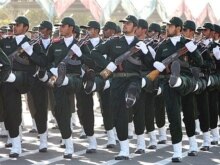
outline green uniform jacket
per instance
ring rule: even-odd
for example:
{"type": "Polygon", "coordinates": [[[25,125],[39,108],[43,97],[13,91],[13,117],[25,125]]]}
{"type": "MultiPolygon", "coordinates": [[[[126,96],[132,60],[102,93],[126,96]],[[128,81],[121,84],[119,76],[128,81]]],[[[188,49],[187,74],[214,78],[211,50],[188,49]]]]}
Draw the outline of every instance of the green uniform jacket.
{"type": "MultiPolygon", "coordinates": [[[[120,36],[122,37],[116,37],[112,39],[110,39],[105,42],[104,42],[92,50],[91,55],[99,67],[104,68],[109,64],[109,59],[114,62],[116,58],[132,48],[139,41],[137,37],[136,36],[130,45],[129,46],[124,36],[120,36]],[[105,53],[108,57],[108,59],[105,59],[103,56],[105,53]]],[[[140,73],[141,69],[141,65],[136,65],[126,60],[124,62],[123,60],[122,66],[123,70],[119,70],[118,68],[115,72],[124,72],[131,73],[133,72],[140,73]]],[[[132,57],[138,59],[136,60],[141,60],[144,65],[150,61],[153,63],[153,60],[151,55],[149,51],[148,52],[146,55],[142,53],[142,52],[140,49],[139,51],[132,55],[132,57]]]]}
{"type": "MultiPolygon", "coordinates": [[[[160,61],[160,62],[180,49],[184,47],[187,42],[189,42],[189,40],[187,40],[183,37],[181,37],[179,43],[178,41],[175,47],[170,39],[168,39],[161,44],[158,49],[156,53],[155,61],[160,61]]],[[[180,60],[189,64],[192,66],[196,66],[198,67],[203,65],[203,58],[202,58],[197,50],[196,50],[193,52],[192,53],[188,51],[188,52],[180,57],[179,58],[180,60]]],[[[189,67],[182,67],[181,65],[181,73],[191,73],[189,67]]],[[[163,73],[163,74],[167,74],[165,70],[163,73]]]]}
{"type": "MultiPolygon", "coordinates": [[[[64,41],[64,39],[60,39],[62,40],[52,43],[50,46],[47,53],[48,64],[47,68],[49,69],[53,67],[57,67],[60,62],[67,56],[68,52],[70,49],[72,45],[77,44],[77,40],[75,38],[73,41],[70,45],[71,46],[67,47],[64,41]]],[[[69,64],[66,66],[67,70],[67,74],[70,73],[72,73],[81,75],[81,64],[79,65],[71,65],[69,64]]],[[[80,60],[80,61],[89,56],[90,56],[90,51],[89,53],[88,47],[83,45],[81,48],[82,53],[83,53],[81,57],[74,55],[74,60],[80,60]]]]}
{"type": "MultiPolygon", "coordinates": [[[[41,46],[39,44],[35,44],[33,48],[33,54],[30,56],[25,53],[27,52],[24,52],[19,56],[28,60],[30,64],[28,65],[21,64],[14,60],[13,59],[12,70],[15,71],[26,71],[35,73],[36,71],[36,66],[40,66],[45,67],[47,63],[47,60],[45,55],[42,50],[41,46]]],[[[10,40],[6,40],[4,39],[0,41],[0,46],[7,56],[8,56],[19,48],[24,43],[30,41],[30,40],[26,35],[22,41],[21,41],[19,45],[17,45],[15,38],[14,38],[10,40]]]]}
{"type": "Polygon", "coordinates": [[[7,59],[7,55],[2,51],[4,50],[0,49],[0,63],[4,66],[0,67],[0,82],[1,82],[5,81],[8,77],[11,71],[11,64],[8,58],[7,59]]]}

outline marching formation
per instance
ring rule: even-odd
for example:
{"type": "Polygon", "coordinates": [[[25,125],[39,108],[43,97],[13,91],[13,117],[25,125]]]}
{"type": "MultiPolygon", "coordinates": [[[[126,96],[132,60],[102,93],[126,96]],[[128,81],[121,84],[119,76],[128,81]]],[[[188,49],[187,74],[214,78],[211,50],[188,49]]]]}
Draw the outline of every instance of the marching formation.
{"type": "Polygon", "coordinates": [[[137,142],[135,154],[144,154],[146,149],[145,142],[145,128],[149,136],[150,141],[148,149],[156,150],[158,145],[167,143],[165,120],[167,115],[173,148],[172,162],[182,162],[182,114],[189,142],[188,156],[197,156],[200,149],[204,152],[209,151],[211,145],[218,145],[219,139],[219,132],[218,123],[220,112],[219,104],[220,98],[220,26],[215,24],[207,23],[197,29],[194,22],[190,20],[184,22],[178,17],[173,17],[167,22],[163,22],[162,26],[156,23],[149,24],[145,19],[137,19],[134,15],[129,15],[118,22],[122,23],[122,29],[115,23],[108,20],[102,28],[97,21],[89,21],[87,25],[78,26],[72,18],[66,17],[59,23],[54,25],[50,22],[45,20],[31,30],[29,30],[29,20],[23,16],[16,17],[15,21],[6,26],[1,28],[0,51],[0,114],[1,130],[5,130],[8,140],[4,147],[12,147],[8,157],[18,158],[22,151],[21,141],[22,105],[21,94],[27,94],[27,99],[32,119],[36,125],[34,130],[39,134],[39,152],[47,152],[47,146],[48,130],[47,126],[48,114],[48,109],[51,110],[61,134],[61,147],[65,148],[62,158],[71,159],[74,152],[74,145],[72,139],[72,114],[75,107],[77,107],[77,112],[82,129],[82,134],[79,138],[87,138],[89,144],[85,154],[97,153],[97,142],[94,133],[94,121],[93,96],[96,91],[99,98],[101,112],[108,140],[106,146],[110,150],[115,147],[118,141],[120,145],[120,151],[114,160],[129,160],[129,139],[133,139],[133,130],[137,136],[137,142]],[[196,136],[201,129],[203,136],[203,145],[199,150],[196,136]],[[158,141],[155,132],[155,123],[158,128],[159,136],[158,141]],[[27,37],[27,32],[30,32],[31,36],[27,37]]]}

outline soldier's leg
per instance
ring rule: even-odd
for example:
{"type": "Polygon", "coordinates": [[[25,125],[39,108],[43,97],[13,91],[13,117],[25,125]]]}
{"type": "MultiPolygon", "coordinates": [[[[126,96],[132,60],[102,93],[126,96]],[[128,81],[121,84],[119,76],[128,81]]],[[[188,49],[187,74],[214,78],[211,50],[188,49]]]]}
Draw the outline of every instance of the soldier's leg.
{"type": "Polygon", "coordinates": [[[2,89],[1,88],[3,87],[0,86],[0,137],[2,138],[6,138],[8,135],[8,133],[5,127],[4,120],[4,113],[3,100],[2,93],[2,89]]]}
{"type": "Polygon", "coordinates": [[[163,88],[163,93],[165,101],[168,118],[170,125],[170,129],[172,144],[173,144],[174,154],[172,158],[172,161],[176,162],[180,162],[182,157],[182,135],[181,116],[180,112],[181,106],[181,98],[179,94],[175,89],[171,88],[170,88],[169,84],[165,84],[163,88]]]}
{"type": "Polygon", "coordinates": [[[14,83],[5,83],[2,88],[3,92],[4,99],[3,100],[5,106],[4,108],[5,120],[4,120],[6,128],[9,132],[10,137],[12,141],[12,147],[11,151],[9,155],[11,157],[18,157],[21,152],[21,140],[19,134],[19,127],[21,123],[21,116],[22,110],[21,99],[21,95],[20,93],[15,86],[14,83]]]}
{"type": "Polygon", "coordinates": [[[44,83],[37,80],[36,81],[35,85],[31,88],[30,93],[32,96],[34,106],[36,110],[34,117],[39,135],[40,135],[40,141],[39,152],[46,152],[47,150],[47,121],[48,103],[48,98],[47,87],[44,83]]]}
{"type": "Polygon", "coordinates": [[[87,94],[85,92],[83,88],[84,87],[81,87],[81,91],[76,93],[77,106],[78,110],[81,114],[82,115],[81,118],[83,127],[86,135],[87,135],[89,143],[89,145],[87,149],[87,153],[95,153],[96,151],[97,144],[96,139],[94,135],[94,113],[93,104],[94,106],[93,99],[93,93],[87,94]],[[85,101],[86,99],[86,103],[85,105],[85,101]]]}
{"type": "Polygon", "coordinates": [[[145,92],[145,124],[147,132],[148,132],[148,137],[149,135],[150,140],[149,144],[148,149],[156,149],[157,145],[156,135],[155,130],[154,122],[155,114],[154,101],[155,93],[153,93],[145,92]]]}
{"type": "Polygon", "coordinates": [[[219,132],[217,124],[218,124],[218,105],[219,107],[218,98],[218,91],[214,90],[210,91],[209,92],[209,106],[210,122],[211,134],[213,138],[211,139],[213,139],[211,143],[213,145],[217,145],[219,140],[219,132]]]}
{"type": "Polygon", "coordinates": [[[116,141],[113,129],[113,116],[112,112],[110,108],[110,90],[109,88],[101,92],[99,92],[100,98],[100,106],[102,110],[103,119],[104,123],[105,130],[107,131],[108,140],[107,144],[107,148],[112,148],[116,145],[116,141]]]}
{"type": "Polygon", "coordinates": [[[166,133],[165,120],[165,106],[164,99],[162,94],[161,94],[157,96],[155,96],[154,106],[155,108],[155,114],[156,124],[158,128],[159,135],[159,139],[158,144],[166,144],[167,137],[166,133]]]}
{"type": "Polygon", "coordinates": [[[210,134],[209,130],[210,126],[209,111],[209,107],[208,94],[207,90],[205,90],[200,93],[201,94],[196,95],[197,109],[199,111],[199,115],[200,127],[203,133],[203,148],[202,146],[201,150],[205,151],[209,150],[210,142],[210,134]]]}
{"type": "Polygon", "coordinates": [[[195,106],[194,108],[195,97],[193,93],[191,93],[187,95],[182,97],[182,103],[183,119],[185,126],[187,135],[189,138],[190,149],[189,150],[188,156],[196,156],[198,151],[198,145],[196,141],[195,134],[195,119],[194,112],[195,106]]]}
{"type": "Polygon", "coordinates": [[[145,111],[146,107],[145,100],[146,102],[145,92],[146,91],[142,90],[140,97],[134,105],[133,108],[133,119],[134,123],[135,133],[137,136],[137,146],[135,152],[135,154],[141,154],[145,153],[145,147],[146,149],[145,142],[145,136],[144,132],[145,128],[145,111]]]}

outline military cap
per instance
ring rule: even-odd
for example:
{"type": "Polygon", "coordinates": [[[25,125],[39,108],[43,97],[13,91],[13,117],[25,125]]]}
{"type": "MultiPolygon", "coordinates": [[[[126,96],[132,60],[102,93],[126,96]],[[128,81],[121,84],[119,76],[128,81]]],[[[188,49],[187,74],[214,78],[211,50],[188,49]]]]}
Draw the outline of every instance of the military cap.
{"type": "Polygon", "coordinates": [[[181,19],[178,17],[173,17],[167,22],[163,22],[169,25],[173,25],[182,27],[183,23],[181,19]]]}
{"type": "Polygon", "coordinates": [[[9,32],[7,31],[13,30],[8,26],[4,26],[0,27],[1,32],[4,33],[9,32]]]}
{"type": "Polygon", "coordinates": [[[73,18],[69,17],[64,17],[60,23],[57,23],[53,25],[56,26],[67,25],[75,27],[75,22],[73,18]]]}
{"type": "Polygon", "coordinates": [[[144,29],[148,29],[148,22],[146,20],[142,19],[138,19],[138,23],[137,26],[143,28],[144,29]]]}
{"type": "Polygon", "coordinates": [[[34,33],[38,33],[39,31],[39,26],[34,26],[34,28],[33,26],[31,30],[28,30],[28,32],[34,33]]]}
{"type": "Polygon", "coordinates": [[[121,33],[121,28],[118,24],[117,26],[116,33],[121,33]]]}
{"type": "Polygon", "coordinates": [[[214,24],[214,26],[215,32],[220,33],[220,26],[216,24],[214,24]]]}
{"type": "Polygon", "coordinates": [[[79,27],[81,28],[91,28],[100,29],[100,24],[96,21],[89,21],[87,25],[83,25],[79,27]]]}
{"type": "Polygon", "coordinates": [[[117,26],[114,22],[110,21],[108,21],[108,23],[107,21],[102,29],[104,30],[111,29],[116,31],[117,30],[117,26]]]}
{"type": "Polygon", "coordinates": [[[85,30],[87,29],[81,29],[80,31],[80,35],[81,34],[85,35],[87,31],[85,30]]]}
{"type": "Polygon", "coordinates": [[[138,21],[136,17],[132,15],[128,15],[128,16],[121,20],[118,21],[121,22],[131,22],[136,25],[138,24],[138,21]]]}
{"type": "Polygon", "coordinates": [[[209,29],[213,31],[214,31],[214,27],[213,24],[209,23],[204,23],[203,27],[201,28],[204,29],[209,29]]]}
{"type": "Polygon", "coordinates": [[[18,16],[15,20],[15,22],[10,23],[12,24],[16,24],[16,23],[20,24],[24,24],[29,26],[29,22],[27,18],[23,16],[18,16]]]}
{"type": "Polygon", "coordinates": [[[161,33],[161,28],[159,24],[155,23],[151,23],[148,30],[149,32],[153,31],[161,33]]]}
{"type": "Polygon", "coordinates": [[[185,21],[183,25],[183,29],[190,29],[195,31],[196,30],[196,26],[194,21],[188,20],[186,21],[185,21]]]}
{"type": "Polygon", "coordinates": [[[80,27],[77,25],[75,25],[74,32],[78,34],[80,34],[80,27]]]}
{"type": "Polygon", "coordinates": [[[166,25],[162,25],[161,28],[161,33],[165,33],[166,31],[166,25]]]}
{"type": "Polygon", "coordinates": [[[46,28],[52,30],[53,26],[51,22],[47,21],[42,21],[40,24],[39,28],[42,29],[46,28]]]}

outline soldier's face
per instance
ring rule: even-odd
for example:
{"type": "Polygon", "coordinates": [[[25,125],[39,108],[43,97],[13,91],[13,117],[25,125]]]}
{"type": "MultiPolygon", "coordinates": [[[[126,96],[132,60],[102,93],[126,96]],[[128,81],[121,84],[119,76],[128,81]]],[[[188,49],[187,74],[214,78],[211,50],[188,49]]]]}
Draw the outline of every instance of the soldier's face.
{"type": "Polygon", "coordinates": [[[207,38],[209,38],[211,34],[211,30],[209,29],[204,29],[202,32],[203,36],[207,38]]]}
{"type": "Polygon", "coordinates": [[[129,22],[123,22],[123,33],[126,34],[131,34],[135,32],[137,28],[136,25],[135,27],[133,23],[128,21],[129,22]]]}
{"type": "Polygon", "coordinates": [[[214,34],[214,40],[218,40],[219,38],[219,36],[220,34],[216,32],[214,34]]]}
{"type": "Polygon", "coordinates": [[[135,34],[138,38],[139,37],[146,34],[146,29],[140,28],[142,27],[137,27],[136,32],[135,30],[135,34]]]}
{"type": "Polygon", "coordinates": [[[167,36],[170,37],[176,36],[178,33],[178,29],[179,27],[174,26],[176,25],[168,24],[167,27],[167,36]]]}
{"type": "Polygon", "coordinates": [[[20,24],[18,23],[14,25],[14,34],[17,35],[23,34],[28,30],[28,26],[24,26],[24,24],[20,24]]]}
{"type": "Polygon", "coordinates": [[[182,32],[183,36],[187,38],[190,38],[190,30],[188,29],[183,29],[182,32]]]}
{"type": "Polygon", "coordinates": [[[60,32],[61,36],[67,37],[68,36],[72,35],[73,27],[65,24],[64,24],[60,26],[60,32]]]}
{"type": "Polygon", "coordinates": [[[46,28],[40,28],[39,30],[40,32],[43,36],[43,38],[48,38],[52,33],[52,31],[46,28]]]}
{"type": "Polygon", "coordinates": [[[112,36],[111,30],[109,29],[103,29],[103,34],[104,38],[108,38],[112,36]]]}

